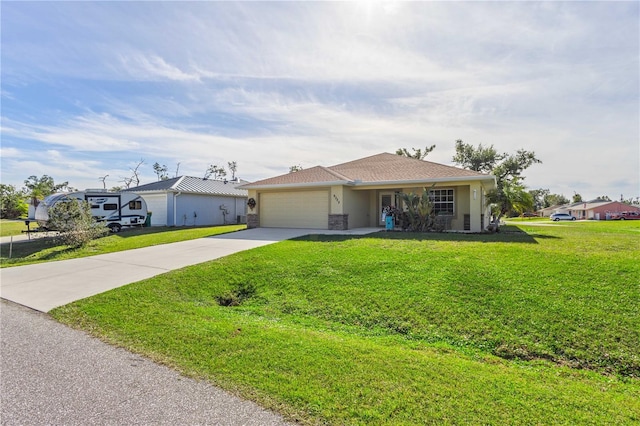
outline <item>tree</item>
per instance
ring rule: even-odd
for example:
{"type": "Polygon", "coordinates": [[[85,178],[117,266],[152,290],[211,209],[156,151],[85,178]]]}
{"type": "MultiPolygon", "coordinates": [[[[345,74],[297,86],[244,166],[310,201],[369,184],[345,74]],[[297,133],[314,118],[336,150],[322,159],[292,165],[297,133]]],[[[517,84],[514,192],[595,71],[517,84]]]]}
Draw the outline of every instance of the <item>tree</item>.
{"type": "Polygon", "coordinates": [[[411,158],[422,160],[431,152],[435,149],[436,145],[435,144],[429,147],[425,147],[424,152],[422,149],[410,148],[414,151],[411,153],[405,148],[399,148],[396,152],[397,155],[404,156],[411,158]]]}
{"type": "Polygon", "coordinates": [[[578,203],[583,201],[582,197],[579,193],[575,192],[572,198],[572,202],[574,203],[578,203]]]}
{"type": "Polygon", "coordinates": [[[232,174],[232,180],[235,180],[236,178],[237,166],[237,162],[235,161],[230,161],[232,162],[228,162],[228,167],[232,174]]]}
{"type": "Polygon", "coordinates": [[[33,199],[33,205],[37,206],[38,200],[42,200],[47,196],[54,193],[59,192],[65,189],[69,189],[67,181],[59,184],[55,183],[53,178],[47,175],[43,175],[39,177],[32,175],[24,181],[26,189],[27,196],[33,199]]]}
{"type": "Polygon", "coordinates": [[[210,165],[207,169],[205,173],[204,178],[205,180],[210,178],[213,177],[213,179],[220,179],[226,176],[227,174],[226,170],[222,167],[218,167],[217,165],[210,165]]]}
{"type": "Polygon", "coordinates": [[[545,189],[539,188],[541,189],[530,190],[529,193],[532,196],[534,204],[534,209],[536,211],[549,206],[545,206],[545,199],[550,193],[550,189],[545,189]]]}
{"type": "Polygon", "coordinates": [[[480,143],[476,149],[471,144],[466,144],[461,140],[456,140],[456,154],[453,158],[454,162],[464,168],[484,173],[491,173],[496,165],[504,158],[504,155],[498,154],[498,153],[493,146],[488,147],[484,147],[480,143]]]}
{"type": "Polygon", "coordinates": [[[135,181],[135,186],[139,186],[140,182],[139,172],[139,168],[145,163],[145,159],[139,159],[141,160],[137,163],[135,167],[130,169],[132,172],[132,176],[129,182],[129,184],[134,183],[135,181]]]}
{"type": "Polygon", "coordinates": [[[522,174],[529,166],[542,162],[536,158],[535,153],[520,149],[514,154],[498,153],[493,146],[484,147],[480,144],[477,148],[460,140],[456,140],[456,154],[453,158],[453,161],[464,168],[480,172],[493,174],[496,178],[496,188],[487,193],[487,201],[494,206],[495,212],[493,229],[498,230],[500,218],[511,211],[517,212],[523,208],[532,208],[534,203],[533,197],[527,192],[522,182],[524,178],[522,174]]]}
{"type": "Polygon", "coordinates": [[[155,172],[156,174],[159,182],[160,181],[166,180],[169,178],[168,175],[168,167],[165,165],[161,165],[157,162],[153,164],[154,173],[155,172]]]}
{"type": "Polygon", "coordinates": [[[534,200],[531,194],[527,192],[525,187],[517,180],[507,180],[502,183],[502,187],[493,189],[487,192],[487,201],[494,206],[494,215],[498,216],[494,224],[495,229],[497,229],[500,218],[506,214],[512,212],[518,215],[530,210],[534,207],[534,200]]]}
{"type": "Polygon", "coordinates": [[[28,215],[28,205],[24,202],[25,196],[24,192],[16,190],[14,185],[0,184],[0,218],[7,219],[15,219],[28,215]]]}
{"type": "Polygon", "coordinates": [[[564,195],[558,194],[549,194],[544,197],[544,208],[554,206],[568,204],[570,200],[565,197],[564,195]]]}
{"type": "Polygon", "coordinates": [[[128,177],[123,177],[121,181],[126,189],[130,188],[131,184],[133,180],[132,178],[128,177]]]}
{"type": "Polygon", "coordinates": [[[57,202],[48,209],[49,220],[47,222],[47,228],[58,231],[59,232],[58,239],[61,243],[75,248],[85,245],[90,241],[105,235],[109,232],[108,228],[103,223],[99,223],[94,220],[92,216],[91,208],[88,202],[67,197],[66,199],[57,202]]]}
{"type": "Polygon", "coordinates": [[[301,171],[304,169],[299,165],[294,165],[289,167],[289,173],[293,173],[296,172],[301,171]]]}
{"type": "Polygon", "coordinates": [[[109,175],[108,174],[104,176],[98,178],[98,180],[102,181],[103,185],[103,189],[107,190],[106,189],[106,179],[109,175]]]}
{"type": "Polygon", "coordinates": [[[133,183],[135,186],[139,186],[140,182],[139,171],[140,167],[145,163],[145,159],[140,159],[134,168],[129,168],[132,173],[131,177],[121,177],[121,181],[126,189],[130,188],[133,183]]]}
{"type": "Polygon", "coordinates": [[[541,189],[531,190],[529,192],[532,196],[534,200],[535,209],[537,210],[553,206],[567,204],[570,202],[564,195],[558,194],[551,194],[549,189],[541,189]]]}
{"type": "Polygon", "coordinates": [[[640,205],[640,197],[636,196],[634,199],[634,197],[630,197],[630,198],[623,202],[631,205],[640,205]]]}

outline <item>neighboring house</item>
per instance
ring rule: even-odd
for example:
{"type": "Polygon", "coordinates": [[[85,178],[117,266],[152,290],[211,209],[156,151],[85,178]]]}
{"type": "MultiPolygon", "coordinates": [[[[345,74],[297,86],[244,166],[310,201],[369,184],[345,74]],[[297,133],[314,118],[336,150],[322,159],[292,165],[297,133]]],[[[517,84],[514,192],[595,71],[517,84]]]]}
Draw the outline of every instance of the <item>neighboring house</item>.
{"type": "Polygon", "coordinates": [[[247,190],[239,189],[238,186],[248,182],[211,180],[187,176],[179,177],[130,188],[126,190],[139,194],[146,201],[148,210],[152,212],[151,219],[151,226],[198,226],[246,223],[247,190]]]}
{"type": "Polygon", "coordinates": [[[596,199],[585,202],[580,202],[562,206],[559,212],[566,212],[579,219],[607,220],[624,212],[632,211],[636,212],[640,212],[640,207],[634,206],[617,201],[611,201],[596,199]]]}
{"type": "Polygon", "coordinates": [[[343,230],[364,227],[382,226],[382,210],[389,205],[402,207],[398,193],[421,193],[425,187],[431,191],[437,215],[446,219],[447,229],[478,232],[488,227],[490,213],[485,201],[485,193],[496,186],[494,176],[463,169],[387,153],[376,155],[329,167],[318,166],[240,186],[249,191],[248,227],[281,227],[343,230]]]}
{"type": "Polygon", "coordinates": [[[554,213],[559,212],[558,210],[562,208],[564,206],[557,204],[555,205],[538,210],[537,213],[542,217],[550,217],[550,215],[554,213]]]}

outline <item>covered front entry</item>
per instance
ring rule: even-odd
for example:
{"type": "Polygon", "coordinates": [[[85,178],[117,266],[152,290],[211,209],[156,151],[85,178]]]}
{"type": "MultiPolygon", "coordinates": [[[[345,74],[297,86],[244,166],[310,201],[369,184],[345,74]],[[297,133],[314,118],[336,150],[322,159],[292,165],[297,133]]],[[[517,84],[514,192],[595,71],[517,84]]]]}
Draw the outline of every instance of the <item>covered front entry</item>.
{"type": "Polygon", "coordinates": [[[264,193],[260,194],[260,227],[328,229],[329,201],[329,193],[325,190],[320,190],[316,191],[301,191],[264,193]]]}
{"type": "Polygon", "coordinates": [[[385,224],[382,218],[382,213],[385,209],[385,208],[390,206],[395,207],[399,207],[401,206],[398,194],[401,191],[380,191],[378,199],[378,215],[377,213],[378,221],[378,226],[384,226],[385,224]]]}

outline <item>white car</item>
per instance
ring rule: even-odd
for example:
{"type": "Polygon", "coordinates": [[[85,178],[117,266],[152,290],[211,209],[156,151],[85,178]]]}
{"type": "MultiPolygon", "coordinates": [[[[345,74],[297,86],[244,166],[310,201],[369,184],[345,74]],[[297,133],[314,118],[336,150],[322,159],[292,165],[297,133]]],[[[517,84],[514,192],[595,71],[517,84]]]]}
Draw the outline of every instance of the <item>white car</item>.
{"type": "Polygon", "coordinates": [[[554,221],[566,220],[570,220],[575,221],[576,219],[577,218],[567,213],[553,213],[555,214],[550,215],[550,219],[554,221]]]}

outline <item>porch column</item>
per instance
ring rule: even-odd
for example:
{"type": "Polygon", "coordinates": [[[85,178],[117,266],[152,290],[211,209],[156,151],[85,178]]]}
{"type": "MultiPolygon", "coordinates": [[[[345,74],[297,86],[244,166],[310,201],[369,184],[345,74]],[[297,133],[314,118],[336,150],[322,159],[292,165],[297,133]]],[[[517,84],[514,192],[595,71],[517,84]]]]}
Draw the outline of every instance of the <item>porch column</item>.
{"type": "Polygon", "coordinates": [[[330,196],[331,200],[330,201],[330,214],[344,214],[344,189],[342,185],[331,186],[330,196]]]}
{"type": "Polygon", "coordinates": [[[248,192],[248,199],[253,199],[256,203],[255,207],[252,209],[248,202],[247,209],[247,228],[251,229],[252,228],[256,228],[260,226],[259,209],[258,199],[259,199],[257,191],[254,189],[250,189],[248,192]]]}
{"type": "Polygon", "coordinates": [[[345,214],[344,199],[344,187],[340,185],[338,186],[332,186],[330,192],[330,210],[328,220],[328,230],[345,230],[349,229],[348,220],[348,214],[345,214]]]}
{"type": "Polygon", "coordinates": [[[480,183],[472,183],[470,186],[470,232],[481,232],[482,230],[481,216],[483,212],[482,203],[482,188],[480,183]]]}

